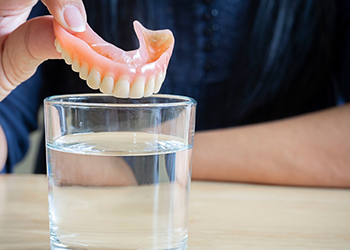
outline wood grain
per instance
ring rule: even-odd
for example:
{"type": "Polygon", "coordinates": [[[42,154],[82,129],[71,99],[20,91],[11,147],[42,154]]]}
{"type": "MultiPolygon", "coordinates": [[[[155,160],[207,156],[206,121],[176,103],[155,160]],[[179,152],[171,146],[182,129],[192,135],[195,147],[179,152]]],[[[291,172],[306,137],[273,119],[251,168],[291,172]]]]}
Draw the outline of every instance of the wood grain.
{"type": "MultiPolygon", "coordinates": [[[[262,249],[350,249],[350,190],[340,189],[300,188],[226,183],[193,182],[191,187],[189,237],[189,250],[262,249]]],[[[46,250],[50,249],[49,240],[47,192],[47,181],[44,176],[32,175],[1,175],[0,180],[0,250],[7,250],[46,250]]]]}

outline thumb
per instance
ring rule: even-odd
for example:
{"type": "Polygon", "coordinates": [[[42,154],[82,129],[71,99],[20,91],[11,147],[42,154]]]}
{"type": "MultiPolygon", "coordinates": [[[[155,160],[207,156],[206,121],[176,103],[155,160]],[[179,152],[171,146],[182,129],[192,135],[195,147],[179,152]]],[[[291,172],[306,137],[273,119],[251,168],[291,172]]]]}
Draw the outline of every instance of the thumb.
{"type": "Polygon", "coordinates": [[[26,22],[10,34],[3,45],[2,51],[0,54],[2,58],[0,64],[2,68],[0,71],[0,101],[6,97],[15,87],[32,76],[35,72],[37,67],[44,61],[51,58],[52,59],[61,58],[60,54],[56,51],[54,44],[55,36],[53,30],[53,21],[51,16],[42,17],[36,18],[26,22]]]}
{"type": "Polygon", "coordinates": [[[86,14],[84,6],[82,0],[41,0],[46,6],[57,22],[63,27],[74,32],[82,32],[86,30],[86,14]]]}

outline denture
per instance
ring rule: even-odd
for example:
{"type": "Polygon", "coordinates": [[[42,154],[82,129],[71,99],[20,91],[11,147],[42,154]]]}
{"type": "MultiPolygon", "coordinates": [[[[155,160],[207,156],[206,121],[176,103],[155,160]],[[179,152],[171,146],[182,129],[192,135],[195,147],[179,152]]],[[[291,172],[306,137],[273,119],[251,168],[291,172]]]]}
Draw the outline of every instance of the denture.
{"type": "Polygon", "coordinates": [[[89,87],[93,89],[100,89],[101,93],[110,94],[122,98],[140,98],[149,96],[154,93],[158,93],[165,78],[167,69],[172,53],[174,45],[174,38],[171,30],[149,30],[142,26],[138,21],[134,21],[133,25],[139,42],[139,49],[131,51],[125,51],[105,41],[100,37],[87,25],[85,32],[77,33],[69,33],[54,20],[54,30],[56,38],[55,43],[56,49],[60,53],[67,64],[71,65],[72,70],[79,73],[80,78],[86,80],[89,87]]]}

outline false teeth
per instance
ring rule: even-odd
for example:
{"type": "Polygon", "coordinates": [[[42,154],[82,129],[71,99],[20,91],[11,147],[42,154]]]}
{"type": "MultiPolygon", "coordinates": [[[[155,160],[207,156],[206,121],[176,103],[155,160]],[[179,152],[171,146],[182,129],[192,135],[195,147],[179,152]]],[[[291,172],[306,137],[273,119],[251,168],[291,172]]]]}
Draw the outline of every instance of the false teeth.
{"type": "Polygon", "coordinates": [[[87,84],[90,88],[94,89],[98,89],[100,87],[101,81],[101,75],[97,69],[93,68],[90,73],[87,79],[87,84]]]}
{"type": "Polygon", "coordinates": [[[80,70],[80,64],[78,60],[76,59],[74,59],[72,63],[72,70],[75,72],[79,72],[80,70]]]}
{"type": "Polygon", "coordinates": [[[113,91],[114,84],[114,80],[113,78],[109,76],[105,76],[101,84],[100,89],[102,93],[107,94],[111,94],[113,91]]]}
{"type": "MultiPolygon", "coordinates": [[[[117,97],[122,98],[132,98],[134,99],[151,96],[154,93],[158,93],[165,79],[166,71],[160,72],[157,77],[151,76],[147,82],[145,76],[139,76],[135,79],[133,84],[131,86],[127,76],[120,77],[118,81],[114,84],[115,81],[113,77],[109,76],[102,77],[100,72],[95,68],[94,68],[89,71],[89,67],[86,62],[81,65],[78,59],[72,59],[68,52],[62,50],[62,56],[67,64],[71,64],[72,70],[79,73],[80,78],[86,80],[89,87],[93,89],[100,89],[101,92],[105,94],[112,94],[117,97]]],[[[58,51],[60,47],[59,42],[55,39],[55,45],[58,51]]]]}
{"type": "Polygon", "coordinates": [[[150,30],[145,28],[137,21],[134,22],[134,29],[140,45],[138,49],[129,51],[125,51],[105,41],[100,37],[86,24],[86,32],[71,33],[64,29],[57,21],[53,20],[53,25],[54,33],[56,38],[54,42],[57,51],[60,53],[67,64],[71,65],[73,71],[78,72],[80,77],[85,80],[90,87],[94,89],[99,89],[104,93],[111,93],[118,97],[125,98],[141,98],[144,96],[150,96],[153,92],[157,93],[160,89],[164,81],[165,73],[167,67],[174,47],[174,38],[171,31],[167,30],[150,30]]]}
{"type": "Polygon", "coordinates": [[[54,43],[56,48],[56,50],[60,53],[62,53],[63,49],[62,51],[62,47],[56,38],[54,43]]]}
{"type": "Polygon", "coordinates": [[[155,79],[153,76],[146,84],[144,94],[145,97],[151,96],[153,94],[155,85],[155,79]]]}
{"type": "Polygon", "coordinates": [[[155,82],[154,93],[158,93],[159,92],[163,82],[164,76],[163,78],[163,73],[160,73],[157,77],[155,82]]]}
{"type": "Polygon", "coordinates": [[[62,58],[65,60],[66,64],[70,65],[71,63],[72,65],[72,59],[68,52],[67,52],[63,50],[62,53],[62,58]]]}
{"type": "Polygon", "coordinates": [[[112,93],[115,96],[121,98],[127,98],[129,96],[130,88],[130,84],[128,80],[124,79],[121,77],[116,83],[114,87],[114,89],[112,93]]]}
{"type": "Polygon", "coordinates": [[[137,77],[135,81],[131,87],[130,90],[129,97],[132,98],[139,98],[143,97],[144,93],[145,85],[145,77],[139,76],[141,77],[137,77]]]}
{"type": "Polygon", "coordinates": [[[89,69],[87,65],[85,64],[83,64],[80,68],[79,77],[84,80],[87,80],[89,73],[89,69]]]}

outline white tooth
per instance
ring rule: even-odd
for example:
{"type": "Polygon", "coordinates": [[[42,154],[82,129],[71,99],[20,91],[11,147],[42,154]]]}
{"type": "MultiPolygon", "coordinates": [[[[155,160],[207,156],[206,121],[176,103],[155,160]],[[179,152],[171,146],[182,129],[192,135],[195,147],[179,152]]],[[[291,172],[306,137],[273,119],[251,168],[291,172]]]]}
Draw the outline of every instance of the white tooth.
{"type": "Polygon", "coordinates": [[[63,53],[61,52],[63,51],[61,46],[57,39],[55,39],[55,45],[56,49],[59,53],[63,53]]]}
{"type": "Polygon", "coordinates": [[[65,60],[66,64],[70,65],[71,63],[72,65],[72,59],[68,52],[67,52],[63,50],[62,53],[62,58],[65,60]]]}
{"type": "Polygon", "coordinates": [[[130,82],[128,80],[121,78],[116,82],[113,92],[113,95],[117,97],[123,98],[127,98],[129,96],[130,88],[130,82]]]}
{"type": "Polygon", "coordinates": [[[97,69],[93,68],[90,73],[87,79],[87,84],[90,88],[94,89],[98,89],[100,87],[101,81],[101,75],[97,69]]]}
{"type": "Polygon", "coordinates": [[[55,38],[54,43],[55,47],[57,47],[58,40],[55,38]]]}
{"type": "Polygon", "coordinates": [[[84,64],[83,64],[80,69],[79,75],[81,79],[86,80],[87,80],[89,73],[89,69],[88,65],[84,64]]]}
{"type": "Polygon", "coordinates": [[[145,77],[139,76],[141,77],[137,77],[134,82],[130,89],[129,97],[132,98],[142,98],[144,93],[145,87],[145,77]]]}
{"type": "Polygon", "coordinates": [[[78,72],[80,71],[80,64],[78,60],[76,59],[74,59],[72,65],[72,69],[73,71],[78,72]]]}
{"type": "Polygon", "coordinates": [[[167,70],[165,69],[163,73],[163,78],[162,82],[164,82],[166,77],[167,70]]]}
{"type": "Polygon", "coordinates": [[[146,84],[145,89],[144,96],[147,97],[152,95],[154,90],[155,84],[155,79],[153,76],[146,84]]]}
{"type": "Polygon", "coordinates": [[[105,76],[101,84],[100,89],[102,93],[107,94],[111,94],[113,90],[114,84],[114,80],[113,78],[109,76],[105,76]]]}
{"type": "Polygon", "coordinates": [[[164,73],[160,73],[157,77],[155,83],[154,93],[158,93],[159,92],[161,87],[164,80],[164,73]]]}

